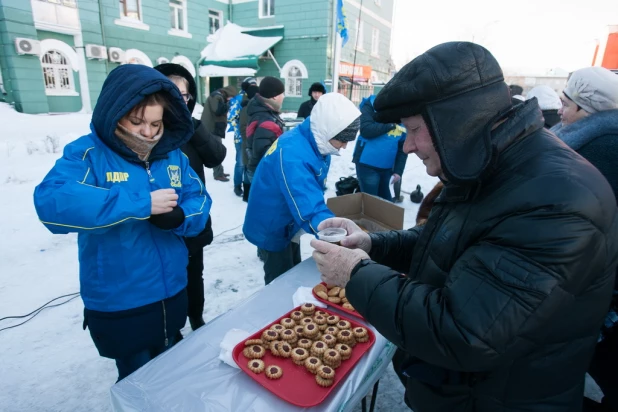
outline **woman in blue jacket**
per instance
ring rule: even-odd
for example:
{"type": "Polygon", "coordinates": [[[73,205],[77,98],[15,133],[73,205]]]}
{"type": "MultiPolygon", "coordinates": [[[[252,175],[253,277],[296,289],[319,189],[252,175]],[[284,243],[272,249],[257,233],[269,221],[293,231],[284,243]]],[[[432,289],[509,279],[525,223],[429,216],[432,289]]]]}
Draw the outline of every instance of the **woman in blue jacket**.
{"type": "Polygon", "coordinates": [[[105,81],[92,117],[91,132],[66,146],[63,155],[34,192],[35,208],[42,223],[54,234],[78,233],[81,295],[85,306],[84,321],[101,356],[115,359],[120,380],[172,346],[177,332],[184,326],[187,314],[187,299],[186,295],[188,254],[182,236],[196,236],[205,228],[212,200],[179,148],[191,138],[193,131],[191,116],[177,87],[159,72],[143,65],[124,65],[113,70],[105,81]]]}

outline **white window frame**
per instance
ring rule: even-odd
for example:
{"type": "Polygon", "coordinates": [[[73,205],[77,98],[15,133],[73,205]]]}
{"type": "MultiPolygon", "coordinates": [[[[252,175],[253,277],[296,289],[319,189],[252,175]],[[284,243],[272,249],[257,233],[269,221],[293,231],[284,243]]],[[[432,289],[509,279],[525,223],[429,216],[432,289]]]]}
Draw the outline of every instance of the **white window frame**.
{"type": "Polygon", "coordinates": [[[274,0],[259,0],[258,8],[259,14],[259,18],[261,19],[266,18],[270,18],[275,17],[274,2],[274,0]],[[264,2],[268,2],[266,3],[267,9],[267,13],[269,14],[263,14],[263,12],[264,2]]]}
{"type": "Polygon", "coordinates": [[[181,3],[180,5],[170,2],[169,1],[169,5],[170,9],[174,9],[175,27],[171,27],[168,33],[177,35],[188,34],[188,25],[187,0],[176,0],[181,3]],[[182,21],[183,29],[178,28],[180,23],[178,15],[180,10],[182,10],[183,16],[182,21]]]}
{"type": "Polygon", "coordinates": [[[364,45],[363,47],[364,39],[364,20],[363,22],[360,18],[356,18],[356,41],[355,46],[356,50],[363,51],[364,51],[364,45]]]}
{"type": "Polygon", "coordinates": [[[75,89],[75,84],[73,72],[69,57],[60,51],[58,50],[52,49],[47,51],[40,56],[42,70],[45,89],[45,94],[48,96],[79,96],[75,89]],[[53,55],[54,53],[60,56],[64,61],[64,63],[55,63],[45,62],[47,55],[53,55]],[[61,70],[66,71],[66,77],[69,88],[64,88],[60,87],[61,79],[61,70]],[[48,88],[47,77],[46,72],[48,72],[51,71],[54,84],[54,88],[48,88]]]}
{"type": "Polygon", "coordinates": [[[223,25],[223,15],[222,11],[213,9],[208,9],[209,15],[209,25],[208,27],[209,31],[209,35],[214,34],[214,32],[211,32],[211,19],[214,20],[218,20],[219,22],[219,29],[224,26],[223,25]],[[211,13],[216,13],[217,17],[215,18],[213,14],[212,16],[211,13]]]}
{"type": "Polygon", "coordinates": [[[378,28],[373,28],[372,31],[371,55],[375,57],[379,57],[379,37],[380,33],[378,28]]]}
{"type": "Polygon", "coordinates": [[[77,8],[76,0],[38,0],[36,1],[41,1],[62,6],[73,8],[77,8]]]}
{"type": "Polygon", "coordinates": [[[143,19],[142,2],[141,0],[136,0],[138,7],[139,19],[132,18],[125,15],[124,14],[123,4],[118,0],[120,18],[115,20],[114,23],[117,25],[141,30],[150,31],[150,26],[144,23],[143,19]]]}
{"type": "Polygon", "coordinates": [[[286,73],[285,80],[285,96],[294,98],[303,97],[302,88],[302,71],[298,66],[293,65],[288,68],[286,73]],[[292,70],[296,71],[297,75],[291,76],[290,74],[292,70]]]}

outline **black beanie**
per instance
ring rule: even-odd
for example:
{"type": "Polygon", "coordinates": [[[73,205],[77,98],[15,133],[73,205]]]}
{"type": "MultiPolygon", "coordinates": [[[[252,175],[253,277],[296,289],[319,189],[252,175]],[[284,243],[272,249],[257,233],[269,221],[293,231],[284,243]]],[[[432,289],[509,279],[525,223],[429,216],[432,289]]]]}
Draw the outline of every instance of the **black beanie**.
{"type": "Polygon", "coordinates": [[[341,142],[347,142],[354,141],[360,128],[360,117],[358,117],[348,126],[334,137],[332,138],[341,142]]]}
{"type": "Polygon", "coordinates": [[[284,93],[285,89],[284,84],[278,78],[267,76],[262,79],[259,86],[259,93],[262,97],[267,98],[272,98],[279,95],[284,93]]]}
{"type": "Polygon", "coordinates": [[[256,85],[254,84],[250,84],[252,85],[249,85],[246,91],[247,95],[248,98],[251,99],[259,92],[259,87],[256,85]]]}

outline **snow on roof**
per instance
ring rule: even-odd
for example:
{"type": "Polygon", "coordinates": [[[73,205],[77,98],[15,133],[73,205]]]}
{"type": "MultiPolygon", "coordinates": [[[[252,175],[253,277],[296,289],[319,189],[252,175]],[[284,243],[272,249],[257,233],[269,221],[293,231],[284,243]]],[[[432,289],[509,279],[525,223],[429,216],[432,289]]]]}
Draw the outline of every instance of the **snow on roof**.
{"type": "Polygon", "coordinates": [[[250,68],[230,68],[221,66],[213,65],[204,65],[199,67],[199,73],[200,77],[213,77],[236,76],[255,76],[257,70],[250,68]]]}
{"type": "Polygon", "coordinates": [[[201,51],[201,57],[210,61],[225,61],[242,60],[248,57],[258,56],[264,53],[282,39],[282,36],[272,37],[259,37],[244,33],[243,31],[252,30],[229,22],[207,39],[211,42],[201,51]]]}

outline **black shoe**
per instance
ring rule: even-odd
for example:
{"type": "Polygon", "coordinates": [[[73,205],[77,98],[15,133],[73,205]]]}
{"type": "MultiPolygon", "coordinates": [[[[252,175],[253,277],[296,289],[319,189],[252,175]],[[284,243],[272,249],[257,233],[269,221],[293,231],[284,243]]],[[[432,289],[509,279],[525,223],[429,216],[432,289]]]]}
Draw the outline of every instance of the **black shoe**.
{"type": "Polygon", "coordinates": [[[243,183],[243,196],[242,194],[243,200],[244,202],[248,202],[249,195],[251,184],[249,184],[243,183]]]}
{"type": "Polygon", "coordinates": [[[228,182],[230,179],[224,175],[220,176],[214,177],[215,180],[223,182],[228,182]]]}
{"type": "Polygon", "coordinates": [[[190,324],[193,331],[197,330],[199,328],[205,325],[205,323],[202,317],[200,316],[198,317],[189,317],[190,324]]]}
{"type": "Polygon", "coordinates": [[[226,173],[224,173],[222,174],[226,177],[230,177],[230,174],[226,173]]]}
{"type": "Polygon", "coordinates": [[[240,185],[235,185],[234,188],[234,192],[237,196],[242,197],[243,195],[243,191],[240,185]]]}
{"type": "Polygon", "coordinates": [[[402,203],[404,201],[404,197],[405,196],[401,195],[398,197],[400,198],[394,199],[394,203],[402,203]]]}

